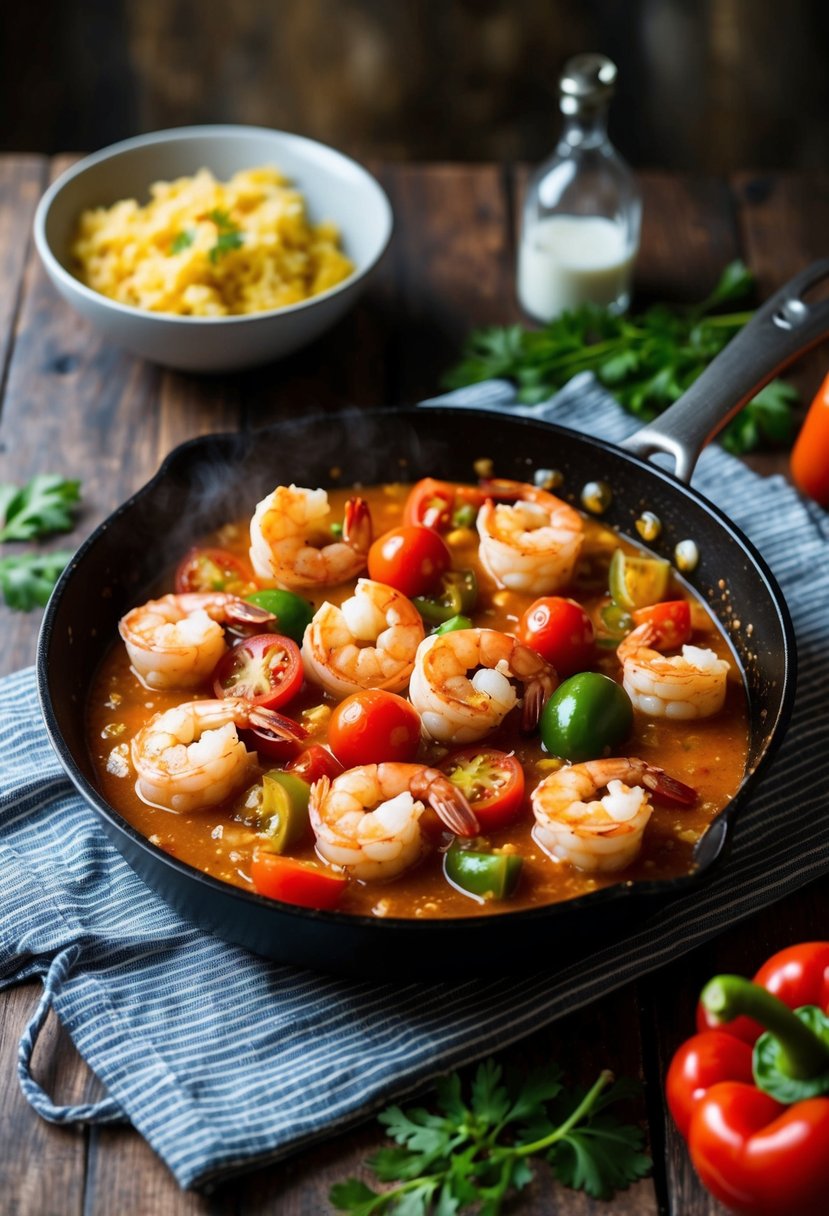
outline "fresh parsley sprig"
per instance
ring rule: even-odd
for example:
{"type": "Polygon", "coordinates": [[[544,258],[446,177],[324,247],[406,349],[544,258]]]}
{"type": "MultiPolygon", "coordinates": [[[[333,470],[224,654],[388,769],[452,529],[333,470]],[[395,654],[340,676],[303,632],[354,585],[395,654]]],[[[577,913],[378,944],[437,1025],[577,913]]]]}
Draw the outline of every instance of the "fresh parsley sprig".
{"type": "Polygon", "coordinates": [[[6,483],[0,485],[0,541],[20,541],[71,530],[73,523],[74,510],[80,499],[80,481],[66,480],[55,474],[42,474],[34,477],[22,487],[6,483]]]}
{"type": "MultiPolygon", "coordinates": [[[[518,401],[530,405],[546,399],[578,372],[591,371],[630,413],[650,421],[677,399],[754,314],[749,310],[725,314],[715,311],[745,298],[754,286],[752,274],[740,260],[727,265],[713,291],[698,305],[686,309],[657,303],[634,317],[617,316],[600,307],[586,306],[563,314],[536,331],[517,325],[476,330],[468,338],[461,362],[447,373],[443,383],[450,389],[498,377],[515,381],[518,401]]],[[[785,444],[793,434],[792,405],[799,399],[795,388],[776,379],[766,386],[723,431],[721,441],[728,450],[741,454],[764,443],[785,444]]]]}
{"type": "MultiPolygon", "coordinates": [[[[40,474],[21,487],[6,483],[0,484],[0,541],[26,541],[68,531],[73,527],[75,510],[80,498],[80,481],[67,480],[53,474],[40,474]]],[[[10,608],[24,612],[46,603],[57,579],[71,558],[72,551],[58,550],[46,553],[31,551],[0,557],[0,594],[10,608]]]]}
{"type": "Polygon", "coordinates": [[[14,610],[25,612],[46,604],[57,580],[73,556],[73,550],[57,550],[45,553],[29,552],[0,558],[0,591],[7,605],[14,610]]]}
{"type": "Polygon", "coordinates": [[[465,1099],[457,1072],[437,1083],[436,1114],[420,1106],[404,1110],[394,1105],[378,1117],[397,1146],[384,1148],[367,1161],[379,1182],[397,1184],[380,1192],[355,1177],[332,1187],[329,1198],[335,1208],[352,1216],[455,1216],[473,1206],[480,1216],[498,1216],[509,1193],[523,1188],[533,1177],[530,1158],[546,1158],[562,1183],[597,1198],[609,1198],[649,1172],[652,1162],[642,1151],[643,1135],[638,1127],[624,1124],[606,1110],[612,1103],[631,1097],[638,1087],[627,1081],[614,1082],[611,1072],[604,1071],[589,1090],[567,1092],[561,1083],[561,1071],[554,1065],[536,1071],[523,1081],[503,1075],[501,1067],[490,1059],[479,1065],[465,1099]]]}

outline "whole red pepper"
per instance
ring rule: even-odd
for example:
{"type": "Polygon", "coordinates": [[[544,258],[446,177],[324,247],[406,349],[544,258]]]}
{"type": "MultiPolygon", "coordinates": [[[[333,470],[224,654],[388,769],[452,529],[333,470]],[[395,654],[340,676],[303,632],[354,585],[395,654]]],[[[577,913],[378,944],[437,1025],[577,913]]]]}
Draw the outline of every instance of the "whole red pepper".
{"type": "Polygon", "coordinates": [[[829,1071],[829,953],[829,942],[813,942],[791,947],[771,957],[757,973],[754,984],[735,976],[718,977],[705,988],[698,1012],[698,1025],[704,1028],[677,1050],[665,1080],[668,1104],[677,1126],[687,1141],[691,1158],[704,1184],[718,1199],[736,1211],[763,1216],[817,1216],[829,1212],[829,1071]]]}

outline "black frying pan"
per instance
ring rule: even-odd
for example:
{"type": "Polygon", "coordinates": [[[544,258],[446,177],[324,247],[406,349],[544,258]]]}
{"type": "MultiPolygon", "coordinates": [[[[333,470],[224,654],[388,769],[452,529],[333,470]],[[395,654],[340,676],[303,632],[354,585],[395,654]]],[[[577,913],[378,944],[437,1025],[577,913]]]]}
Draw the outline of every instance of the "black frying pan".
{"type": "Polygon", "coordinates": [[[306,416],[254,433],[212,435],[185,443],[172,452],[152,480],[94,531],[59,581],[45,615],[38,646],[38,681],[47,730],[63,765],[111,839],[140,877],[186,918],[258,953],[311,968],[378,977],[452,975],[497,967],[539,967],[608,938],[608,925],[618,933],[657,907],[706,881],[726,856],[733,823],[782,738],[795,694],[795,644],[792,626],[780,589],[759,554],[721,512],[685,485],[700,449],[774,372],[829,332],[829,301],[810,306],[803,294],[829,274],[829,259],[810,268],[773,297],[679,402],[624,444],[624,450],[560,427],[486,412],[445,408],[306,416]],[[437,477],[470,481],[475,458],[492,456],[496,475],[529,480],[534,468],[555,467],[565,474],[562,496],[576,503],[582,485],[597,478],[610,484],[614,498],[603,519],[622,532],[634,536],[634,522],[644,508],[656,512],[664,526],[652,550],[670,559],[679,539],[695,539],[701,559],[690,580],[728,631],[744,672],[750,708],[750,758],[743,785],[696,845],[696,871],[678,879],[615,885],[565,903],[477,918],[442,920],[379,919],[300,909],[221,883],[154,847],[113,809],[98,790],[84,735],[84,700],[97,666],[116,635],[118,619],[187,548],[224,521],[244,514],[279,481],[315,485],[437,477]],[[674,455],[676,476],[646,462],[656,450],[674,455]],[[752,622],[751,639],[734,622],[752,622]]]}

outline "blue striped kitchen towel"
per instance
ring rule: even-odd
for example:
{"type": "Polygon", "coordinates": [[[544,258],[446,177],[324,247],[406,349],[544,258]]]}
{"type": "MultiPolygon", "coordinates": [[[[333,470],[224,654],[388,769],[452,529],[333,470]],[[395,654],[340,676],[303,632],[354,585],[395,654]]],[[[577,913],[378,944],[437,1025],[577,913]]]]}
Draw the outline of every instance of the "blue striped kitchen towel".
{"type": "MultiPolygon", "coordinates": [[[[828,518],[778,478],[763,481],[717,447],[705,452],[694,482],[749,534],[773,568],[788,598],[798,635],[802,671],[800,693],[787,741],[752,804],[741,817],[729,866],[713,884],[670,907],[621,944],[598,951],[555,975],[534,975],[521,982],[519,1002],[513,981],[382,985],[305,973],[264,961],[189,926],[144,886],[110,844],[52,756],[39,713],[31,669],[0,682],[0,869],[3,897],[0,924],[0,986],[38,975],[44,995],[21,1042],[19,1071],[24,1094],[40,1115],[57,1122],[131,1120],[186,1188],[276,1159],[359,1118],[446,1070],[493,1051],[671,959],[829,870],[824,794],[829,784],[828,518]],[[30,1064],[34,1042],[51,1005],[108,1094],[90,1106],[58,1107],[33,1079],[30,1064]]],[[[591,431],[619,441],[633,424],[600,389],[579,383],[536,412],[578,428],[589,416],[591,431]]],[[[501,408],[513,402],[509,386],[489,384],[451,396],[452,403],[501,408]]]]}

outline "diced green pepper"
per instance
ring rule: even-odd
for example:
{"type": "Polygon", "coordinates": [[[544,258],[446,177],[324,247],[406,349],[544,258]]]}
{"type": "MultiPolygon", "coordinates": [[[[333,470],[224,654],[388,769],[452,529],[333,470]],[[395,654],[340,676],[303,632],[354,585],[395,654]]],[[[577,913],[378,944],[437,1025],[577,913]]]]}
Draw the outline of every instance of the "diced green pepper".
{"type": "Polygon", "coordinates": [[[308,810],[310,786],[295,774],[274,770],[264,774],[262,781],[263,792],[261,810],[262,831],[268,836],[267,847],[276,853],[283,853],[305,833],[309,823],[308,810]]]}
{"type": "Polygon", "coordinates": [[[598,645],[607,648],[616,649],[627,634],[632,630],[634,622],[629,612],[623,608],[616,602],[612,600],[600,609],[600,618],[605,632],[599,634],[596,640],[598,645]]]}
{"type": "Polygon", "coordinates": [[[477,509],[469,502],[458,507],[454,512],[452,518],[452,526],[458,528],[470,528],[474,527],[477,516],[477,509]]]}
{"type": "Polygon", "coordinates": [[[468,614],[475,606],[478,594],[476,575],[470,568],[458,571],[449,571],[443,576],[441,590],[437,595],[429,597],[415,597],[413,601],[422,617],[428,624],[435,625],[441,624],[460,614],[468,614]]]}
{"type": "Polygon", "coordinates": [[[609,571],[609,588],[612,599],[623,609],[629,611],[654,604],[664,599],[668,590],[671,567],[669,562],[663,559],[628,555],[618,548],[611,559],[609,571]]]}
{"type": "Polygon", "coordinates": [[[453,631],[471,629],[473,625],[472,621],[469,617],[459,614],[448,619],[438,626],[433,632],[438,635],[442,635],[453,631]]]}
{"type": "Polygon", "coordinates": [[[504,899],[512,895],[517,887],[523,863],[521,857],[516,854],[487,853],[463,847],[455,840],[444,856],[444,870],[447,878],[457,887],[473,895],[486,899],[504,899]]]}
{"type": "Polygon", "coordinates": [[[280,633],[290,638],[298,644],[302,643],[304,632],[313,615],[313,608],[308,601],[289,591],[278,589],[263,589],[252,593],[244,598],[250,602],[273,614],[276,618],[272,631],[280,633]]]}

